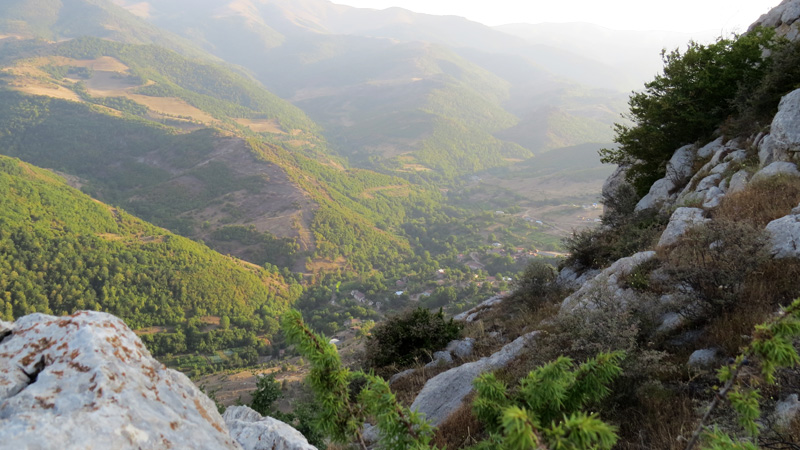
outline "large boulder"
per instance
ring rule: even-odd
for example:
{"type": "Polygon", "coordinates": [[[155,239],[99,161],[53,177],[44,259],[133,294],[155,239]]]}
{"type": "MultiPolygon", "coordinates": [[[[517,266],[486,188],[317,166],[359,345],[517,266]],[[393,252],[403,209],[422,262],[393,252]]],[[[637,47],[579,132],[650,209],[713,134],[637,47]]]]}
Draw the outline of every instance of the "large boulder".
{"type": "Polygon", "coordinates": [[[798,171],[797,167],[794,163],[788,162],[776,161],[761,169],[752,177],[752,181],[757,181],[780,175],[796,177],[800,177],[800,171],[798,171]]]}
{"type": "Polygon", "coordinates": [[[473,390],[472,381],[484,372],[495,370],[505,366],[519,355],[528,341],[539,332],[532,332],[516,339],[491,356],[450,369],[428,380],[424,387],[415,399],[410,408],[424,414],[434,427],[439,425],[461,406],[465,397],[473,390]]]}
{"type": "Polygon", "coordinates": [[[778,35],[786,37],[791,40],[797,40],[798,36],[798,18],[800,18],[800,0],[785,0],[762,16],[748,28],[752,30],[756,27],[760,26],[776,28],[778,35]]]}
{"type": "Polygon", "coordinates": [[[167,368],[153,358],[135,334],[119,318],[100,312],[78,312],[71,316],[59,317],[37,314],[22,317],[13,324],[2,323],[0,350],[0,440],[2,448],[29,449],[182,449],[241,449],[229,433],[213,402],[198,389],[185,375],[167,368]]]}
{"type": "Polygon", "coordinates": [[[286,423],[270,417],[263,417],[257,412],[246,406],[231,406],[225,411],[223,418],[235,440],[246,450],[317,450],[315,446],[310,445],[301,433],[286,423]]]}
{"type": "Polygon", "coordinates": [[[785,258],[800,258],[800,205],[792,210],[792,213],[779,219],[774,220],[767,225],[766,230],[770,236],[771,248],[770,250],[773,257],[778,259],[785,258]]]}
{"type": "Polygon", "coordinates": [[[655,182],[651,187],[649,193],[642,198],[636,206],[636,211],[654,208],[660,208],[666,204],[671,203],[676,197],[681,188],[686,185],[693,173],[693,166],[697,153],[697,148],[693,145],[687,145],[676,150],[669,162],[667,164],[665,177],[655,182]]]}
{"type": "Polygon", "coordinates": [[[619,259],[614,263],[585,284],[577,291],[565,299],[562,303],[560,311],[561,314],[567,314],[579,309],[586,307],[590,307],[593,300],[598,293],[607,293],[613,296],[618,300],[624,303],[631,295],[630,289],[624,289],[619,284],[620,278],[628,275],[639,266],[655,257],[656,251],[647,251],[635,254],[629,257],[619,259]]]}
{"type": "Polygon", "coordinates": [[[691,228],[695,226],[703,224],[710,220],[705,217],[703,209],[695,208],[682,207],[675,210],[664,232],[663,232],[658,244],[659,247],[673,244],[691,228]]]}
{"type": "MultiPolygon", "coordinates": [[[[630,186],[626,178],[629,166],[623,165],[619,165],[616,169],[605,181],[602,190],[602,196],[604,199],[609,198],[616,198],[620,190],[624,186],[630,186]]],[[[607,210],[608,206],[604,205],[604,214],[612,212],[607,210]]]]}
{"type": "Polygon", "coordinates": [[[759,153],[762,163],[772,161],[790,161],[800,149],[800,88],[784,96],[780,102],[778,112],[774,117],[770,129],[770,133],[760,143],[760,149],[759,153]]]}

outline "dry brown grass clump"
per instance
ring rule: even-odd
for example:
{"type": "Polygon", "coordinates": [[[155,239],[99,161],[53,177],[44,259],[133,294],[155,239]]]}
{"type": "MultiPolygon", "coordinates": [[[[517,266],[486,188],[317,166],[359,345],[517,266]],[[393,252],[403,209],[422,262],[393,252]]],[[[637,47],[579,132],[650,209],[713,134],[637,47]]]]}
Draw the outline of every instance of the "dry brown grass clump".
{"type": "Polygon", "coordinates": [[[785,176],[777,176],[751,183],[745,190],[725,196],[715,214],[715,219],[739,222],[747,222],[758,228],[763,228],[771,221],[789,214],[800,202],[800,178],[785,176]]]}
{"type": "Polygon", "coordinates": [[[457,410],[445,421],[437,428],[434,439],[434,443],[440,448],[445,448],[454,450],[466,447],[475,444],[481,439],[484,426],[472,413],[472,403],[475,395],[473,393],[467,397],[461,407],[457,410]]]}

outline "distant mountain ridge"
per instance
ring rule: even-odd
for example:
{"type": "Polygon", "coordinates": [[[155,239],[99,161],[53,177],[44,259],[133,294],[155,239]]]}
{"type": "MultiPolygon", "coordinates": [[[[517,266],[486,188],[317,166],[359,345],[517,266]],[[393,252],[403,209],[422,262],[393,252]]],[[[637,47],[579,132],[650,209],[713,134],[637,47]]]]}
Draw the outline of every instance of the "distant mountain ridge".
{"type": "MultiPolygon", "coordinates": [[[[336,150],[359,165],[383,170],[426,171],[452,176],[501,165],[562,145],[563,141],[548,139],[547,134],[514,142],[499,133],[518,124],[520,119],[541,108],[557,107],[574,122],[588,122],[581,128],[591,131],[590,141],[609,141],[612,123],[617,119],[625,95],[597,88],[591,98],[611,113],[603,116],[588,114],[584,108],[570,107],[577,83],[566,78],[567,72],[580,82],[595,86],[626,86],[619,71],[592,60],[546,46],[532,45],[519,38],[462,18],[425,15],[396,8],[380,11],[336,5],[326,0],[253,0],[189,3],[184,0],[170,0],[157,3],[128,0],[116,1],[153,23],[190,38],[215,55],[248,68],[265,86],[299,106],[324,127],[336,150]],[[538,92],[561,90],[562,95],[542,97],[538,92]],[[532,142],[546,142],[542,147],[525,147],[532,142]],[[455,136],[469,134],[470,138],[455,142],[455,136]]],[[[585,136],[566,140],[567,145],[581,144],[585,136]]],[[[569,134],[567,128],[553,134],[569,134]]]]}

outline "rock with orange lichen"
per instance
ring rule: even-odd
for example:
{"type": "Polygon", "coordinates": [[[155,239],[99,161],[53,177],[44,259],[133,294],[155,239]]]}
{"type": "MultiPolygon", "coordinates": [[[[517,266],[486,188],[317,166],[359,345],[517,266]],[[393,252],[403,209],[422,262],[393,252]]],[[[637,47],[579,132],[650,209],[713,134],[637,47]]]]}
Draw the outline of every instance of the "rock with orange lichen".
{"type": "Polygon", "coordinates": [[[0,321],[0,443],[3,448],[116,449],[240,449],[212,402],[183,374],[166,368],[152,357],[132,331],[119,319],[111,315],[97,312],[79,312],[71,316],[57,317],[40,314],[26,316],[11,324],[0,321]]]}

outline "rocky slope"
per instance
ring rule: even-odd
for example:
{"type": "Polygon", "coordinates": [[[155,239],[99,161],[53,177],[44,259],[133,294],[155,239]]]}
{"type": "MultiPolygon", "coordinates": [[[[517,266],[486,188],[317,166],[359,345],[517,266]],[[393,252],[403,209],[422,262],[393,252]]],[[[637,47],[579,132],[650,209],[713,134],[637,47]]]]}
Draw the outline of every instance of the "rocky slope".
{"type": "Polygon", "coordinates": [[[262,449],[314,450],[297,431],[279,421],[261,417],[251,410],[233,408],[221,418],[214,403],[183,374],[167,368],[153,358],[134,334],[121,320],[104,313],[82,311],[70,316],[58,317],[36,314],[23,317],[13,323],[0,322],[0,440],[4,448],[55,448],[157,449],[176,448],[211,449],[262,449]]]}

